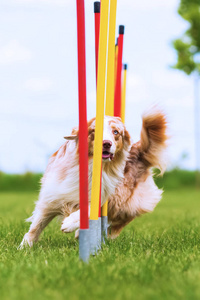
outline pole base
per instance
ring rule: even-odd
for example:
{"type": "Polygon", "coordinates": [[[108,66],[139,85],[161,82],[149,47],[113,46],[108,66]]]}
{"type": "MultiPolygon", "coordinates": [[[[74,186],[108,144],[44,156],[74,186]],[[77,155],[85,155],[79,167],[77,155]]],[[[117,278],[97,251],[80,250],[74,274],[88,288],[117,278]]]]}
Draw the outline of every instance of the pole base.
{"type": "Polygon", "coordinates": [[[97,243],[98,249],[98,250],[101,249],[101,217],[99,217],[98,220],[98,237],[97,242],[98,244],[97,243]]]}
{"type": "Polygon", "coordinates": [[[80,229],[79,232],[79,257],[83,262],[87,262],[89,261],[90,251],[90,233],[89,229],[80,229]]]}
{"type": "Polygon", "coordinates": [[[95,255],[98,249],[98,220],[89,220],[90,239],[90,254],[95,255]]]}
{"type": "Polygon", "coordinates": [[[107,238],[108,221],[108,217],[106,216],[101,217],[102,220],[101,221],[101,242],[104,243],[105,243],[105,238],[107,238]]]}

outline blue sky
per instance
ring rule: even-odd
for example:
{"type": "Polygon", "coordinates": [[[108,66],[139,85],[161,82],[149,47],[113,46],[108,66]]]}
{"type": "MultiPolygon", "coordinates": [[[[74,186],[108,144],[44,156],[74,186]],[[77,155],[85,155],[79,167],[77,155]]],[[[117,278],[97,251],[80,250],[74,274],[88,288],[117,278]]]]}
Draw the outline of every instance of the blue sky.
{"type": "MultiPolygon", "coordinates": [[[[69,134],[72,127],[78,124],[77,63],[76,36],[76,0],[1,0],[0,7],[0,132],[0,170],[7,172],[44,171],[48,158],[63,142],[63,136],[69,134]]],[[[169,67],[176,61],[176,55],[171,46],[171,41],[183,33],[188,25],[177,14],[178,1],[144,0],[137,1],[125,0],[118,0],[117,19],[117,25],[125,25],[124,49],[123,60],[128,64],[126,122],[127,127],[134,141],[139,139],[142,112],[154,103],[158,103],[168,113],[169,130],[171,137],[169,149],[169,168],[178,165],[182,167],[191,169],[195,168],[194,147],[194,115],[193,92],[193,79],[169,67]],[[183,153],[187,153],[187,158],[182,159],[183,153]]],[[[86,21],[87,80],[88,118],[92,118],[95,114],[95,75],[94,30],[93,1],[85,1],[86,21]]]]}

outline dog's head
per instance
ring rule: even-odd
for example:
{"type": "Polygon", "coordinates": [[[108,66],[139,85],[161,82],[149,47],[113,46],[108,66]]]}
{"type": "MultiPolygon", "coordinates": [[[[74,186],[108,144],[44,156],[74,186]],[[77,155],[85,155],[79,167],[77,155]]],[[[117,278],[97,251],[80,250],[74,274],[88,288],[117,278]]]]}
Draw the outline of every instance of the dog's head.
{"type": "MultiPolygon", "coordinates": [[[[104,121],[103,141],[102,150],[102,161],[105,162],[113,161],[114,160],[121,156],[124,151],[128,151],[130,144],[130,136],[120,118],[116,117],[105,116],[104,121]]],[[[88,122],[88,153],[90,158],[94,157],[93,156],[93,152],[95,135],[95,117],[88,122]]],[[[76,140],[78,144],[78,134],[79,136],[78,128],[73,128],[72,132],[70,136],[64,137],[68,140],[76,140]]]]}

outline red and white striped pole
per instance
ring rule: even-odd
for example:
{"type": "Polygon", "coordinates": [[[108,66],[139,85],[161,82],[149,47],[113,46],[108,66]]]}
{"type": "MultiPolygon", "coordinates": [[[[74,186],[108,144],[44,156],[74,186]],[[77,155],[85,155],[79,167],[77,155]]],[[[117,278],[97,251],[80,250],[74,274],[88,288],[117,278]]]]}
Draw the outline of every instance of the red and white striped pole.
{"type": "Polygon", "coordinates": [[[80,259],[87,263],[90,253],[89,234],[88,197],[88,143],[87,141],[88,137],[87,114],[86,86],[86,65],[85,42],[85,17],[84,0],[77,0],[77,37],[78,59],[78,86],[79,108],[79,175],[80,189],[79,193],[80,199],[80,221],[79,244],[79,255],[80,259]]]}

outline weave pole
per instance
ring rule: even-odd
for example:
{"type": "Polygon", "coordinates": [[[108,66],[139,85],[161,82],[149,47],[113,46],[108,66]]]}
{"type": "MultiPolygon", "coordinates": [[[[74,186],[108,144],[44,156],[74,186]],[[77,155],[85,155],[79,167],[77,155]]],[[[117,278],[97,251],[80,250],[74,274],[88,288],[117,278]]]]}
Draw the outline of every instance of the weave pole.
{"type": "Polygon", "coordinates": [[[80,186],[79,190],[80,202],[80,221],[79,244],[79,255],[80,259],[87,263],[90,254],[89,241],[89,233],[88,210],[88,144],[87,140],[88,136],[87,115],[86,90],[86,69],[85,46],[85,21],[84,0],[77,0],[77,39],[78,61],[78,86],[79,108],[79,178],[80,186]]]}
{"type": "Polygon", "coordinates": [[[114,114],[114,101],[115,81],[115,72],[114,74],[115,66],[115,36],[116,20],[117,4],[117,0],[110,0],[110,4],[109,25],[109,31],[108,46],[108,50],[107,71],[107,83],[106,88],[107,86],[106,93],[106,105],[105,114],[111,116],[115,115],[114,114]]]}
{"type": "Polygon", "coordinates": [[[98,61],[97,91],[96,108],[96,124],[94,145],[93,164],[92,188],[91,195],[90,223],[90,252],[94,255],[97,250],[98,238],[98,233],[97,229],[98,227],[99,205],[100,186],[101,178],[102,152],[103,129],[104,113],[105,93],[105,89],[106,81],[105,83],[106,73],[107,44],[108,28],[108,18],[109,4],[109,0],[102,0],[101,3],[100,28],[99,48],[98,61]]]}
{"type": "MultiPolygon", "coordinates": [[[[117,0],[110,0],[110,5],[109,24],[109,28],[108,49],[107,70],[107,74],[106,95],[106,103],[105,114],[109,116],[113,116],[114,114],[114,102],[115,80],[115,38],[116,18],[117,4],[117,0]]],[[[104,237],[107,236],[108,220],[107,214],[108,206],[108,201],[106,201],[106,202],[102,207],[102,226],[101,230],[102,234],[102,242],[104,242],[104,237]]]]}
{"type": "Polygon", "coordinates": [[[121,110],[121,114],[122,122],[125,123],[125,115],[126,99],[126,89],[127,73],[127,64],[124,64],[123,67],[123,74],[122,78],[123,76],[122,89],[122,97],[121,110]]]}
{"type": "Polygon", "coordinates": [[[101,2],[97,1],[95,2],[94,3],[94,9],[95,25],[95,54],[96,70],[96,84],[97,86],[98,69],[98,61],[99,45],[99,41],[100,25],[100,3],[101,2]]]}
{"type": "Polygon", "coordinates": [[[115,88],[116,86],[116,79],[117,69],[118,55],[118,38],[116,39],[115,50],[115,88]]]}
{"type": "Polygon", "coordinates": [[[115,95],[114,112],[114,116],[119,117],[121,116],[121,88],[122,66],[123,47],[124,31],[124,26],[120,24],[119,29],[118,48],[118,56],[117,69],[116,80],[115,95]]]}
{"type": "MultiPolygon", "coordinates": [[[[96,70],[96,84],[97,86],[98,70],[98,62],[99,44],[100,24],[100,3],[101,2],[98,1],[94,2],[94,7],[95,25],[95,52],[96,70]]],[[[101,184],[100,182],[100,186],[99,203],[99,212],[98,225],[97,232],[98,230],[97,245],[98,249],[102,248],[101,247],[101,184]]]]}

